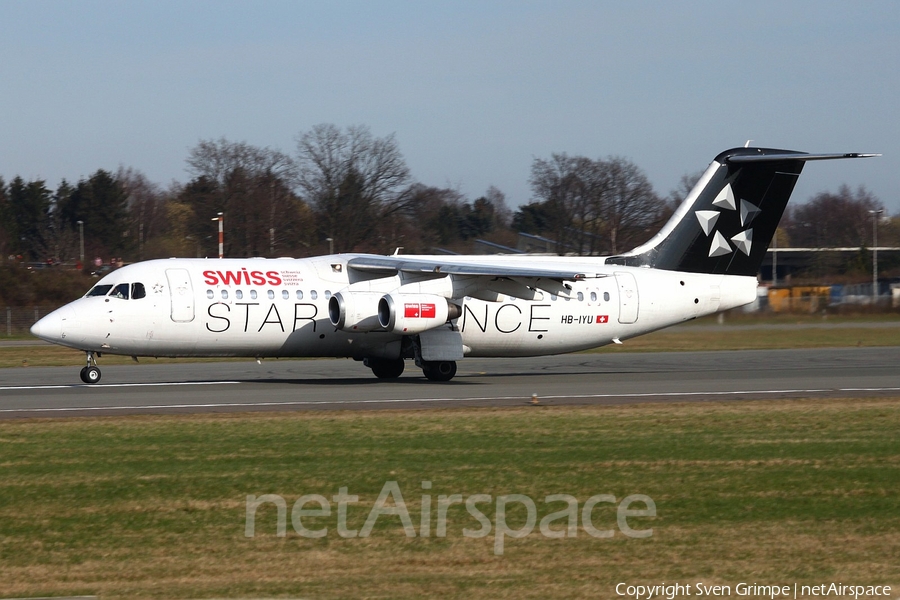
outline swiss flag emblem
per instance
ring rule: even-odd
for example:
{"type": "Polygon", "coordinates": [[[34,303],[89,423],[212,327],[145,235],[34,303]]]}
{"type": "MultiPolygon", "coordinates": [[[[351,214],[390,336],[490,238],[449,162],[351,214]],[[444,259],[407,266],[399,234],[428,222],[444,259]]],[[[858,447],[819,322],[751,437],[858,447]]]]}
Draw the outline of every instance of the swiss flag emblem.
{"type": "Polygon", "coordinates": [[[603,324],[608,323],[608,315],[598,315],[596,318],[596,323],[599,324],[603,324]]]}

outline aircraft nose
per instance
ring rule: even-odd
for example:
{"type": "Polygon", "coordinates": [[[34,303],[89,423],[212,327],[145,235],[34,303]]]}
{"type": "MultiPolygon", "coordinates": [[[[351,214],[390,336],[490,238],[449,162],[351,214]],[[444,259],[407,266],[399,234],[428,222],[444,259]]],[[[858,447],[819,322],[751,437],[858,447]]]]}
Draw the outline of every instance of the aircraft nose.
{"type": "Polygon", "coordinates": [[[63,337],[66,323],[71,323],[74,318],[75,312],[71,307],[65,306],[50,313],[39,320],[30,328],[32,335],[49,342],[57,342],[63,337]]]}

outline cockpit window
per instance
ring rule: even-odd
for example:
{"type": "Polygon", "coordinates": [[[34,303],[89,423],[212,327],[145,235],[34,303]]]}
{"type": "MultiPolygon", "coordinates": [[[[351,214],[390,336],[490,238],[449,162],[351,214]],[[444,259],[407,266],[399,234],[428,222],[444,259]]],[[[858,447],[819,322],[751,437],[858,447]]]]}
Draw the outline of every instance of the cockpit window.
{"type": "Polygon", "coordinates": [[[129,284],[125,283],[116,285],[113,289],[109,294],[110,297],[113,297],[127,300],[129,297],[129,284]]]}
{"type": "Polygon", "coordinates": [[[140,283],[133,283],[132,286],[132,293],[131,295],[132,299],[140,299],[145,297],[146,293],[144,284],[140,283]]]}
{"type": "Polygon", "coordinates": [[[102,285],[97,285],[92,288],[86,295],[86,297],[100,296],[104,296],[111,290],[113,286],[108,284],[102,285]]]}

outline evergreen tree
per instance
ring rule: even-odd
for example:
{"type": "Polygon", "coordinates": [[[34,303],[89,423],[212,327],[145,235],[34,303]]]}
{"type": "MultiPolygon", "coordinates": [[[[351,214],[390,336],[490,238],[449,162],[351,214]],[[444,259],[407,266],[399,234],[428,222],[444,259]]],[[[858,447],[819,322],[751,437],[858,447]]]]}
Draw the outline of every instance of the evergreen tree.
{"type": "Polygon", "coordinates": [[[80,181],[67,199],[62,199],[59,207],[63,219],[70,227],[77,228],[77,221],[83,221],[84,227],[85,250],[87,254],[105,257],[119,257],[129,254],[133,249],[133,240],[128,237],[129,220],[128,216],[127,195],[120,182],[107,171],[99,170],[88,179],[80,181]]]}
{"type": "Polygon", "coordinates": [[[8,191],[8,220],[14,225],[10,241],[15,252],[32,261],[46,260],[45,251],[45,234],[48,224],[50,207],[51,193],[46,187],[44,181],[38,180],[26,183],[22,178],[17,176],[10,184],[8,191]]]}

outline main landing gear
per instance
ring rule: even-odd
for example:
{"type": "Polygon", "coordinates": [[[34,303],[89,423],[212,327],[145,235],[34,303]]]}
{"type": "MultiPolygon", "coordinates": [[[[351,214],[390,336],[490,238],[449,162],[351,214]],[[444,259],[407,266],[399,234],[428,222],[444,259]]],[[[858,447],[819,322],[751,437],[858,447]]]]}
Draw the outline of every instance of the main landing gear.
{"type": "Polygon", "coordinates": [[[83,382],[87,384],[95,384],[101,379],[101,372],[97,365],[93,352],[89,351],[86,351],[86,359],[87,365],[80,371],[80,377],[83,382]]]}
{"type": "Polygon", "coordinates": [[[403,338],[401,350],[398,358],[394,359],[372,357],[363,359],[365,366],[369,367],[378,379],[396,379],[403,373],[406,359],[414,359],[416,366],[422,369],[424,375],[429,381],[444,382],[450,381],[457,374],[457,363],[452,360],[437,360],[427,361],[422,358],[421,346],[418,336],[408,336],[403,338]]]}
{"type": "Polygon", "coordinates": [[[455,361],[421,361],[420,365],[426,378],[432,381],[438,381],[443,382],[450,381],[455,375],[457,371],[457,366],[455,361]]]}
{"type": "MultiPolygon", "coordinates": [[[[380,379],[396,379],[404,372],[405,360],[401,358],[396,359],[366,358],[363,363],[371,369],[374,375],[380,379]]],[[[432,381],[446,382],[451,380],[457,372],[457,366],[455,361],[425,361],[417,360],[417,366],[421,367],[426,378],[432,381]]]]}
{"type": "Polygon", "coordinates": [[[404,372],[405,362],[403,358],[393,359],[368,358],[364,360],[364,364],[371,369],[376,377],[380,379],[393,379],[397,378],[404,372]]]}

